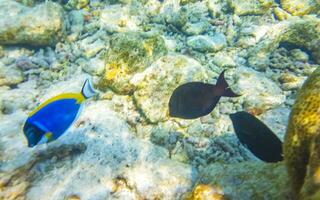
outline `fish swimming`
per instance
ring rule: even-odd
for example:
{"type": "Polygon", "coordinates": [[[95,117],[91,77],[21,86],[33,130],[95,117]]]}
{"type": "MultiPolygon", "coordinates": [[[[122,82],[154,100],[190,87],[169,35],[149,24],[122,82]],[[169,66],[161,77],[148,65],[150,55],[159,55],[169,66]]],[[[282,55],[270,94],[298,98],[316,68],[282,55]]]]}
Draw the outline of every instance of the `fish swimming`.
{"type": "Polygon", "coordinates": [[[283,160],[282,143],[280,140],[265,124],[255,117],[247,112],[242,111],[235,113],[229,115],[232,121],[234,129],[238,138],[241,143],[245,146],[258,158],[266,162],[278,162],[283,160]]]}
{"type": "Polygon", "coordinates": [[[80,114],[84,104],[85,100],[97,94],[88,78],[84,84],[82,88],[81,93],[65,93],[51,98],[46,101],[39,106],[33,111],[29,115],[24,125],[23,130],[28,142],[28,147],[32,147],[36,145],[50,142],[60,137],[70,127],[80,114]]]}
{"type": "Polygon", "coordinates": [[[172,117],[176,117],[186,119],[194,119],[208,114],[214,109],[216,105],[219,101],[222,96],[229,97],[236,97],[240,96],[232,91],[229,86],[224,77],[225,69],[219,76],[216,85],[209,84],[201,82],[189,82],[179,86],[174,90],[170,98],[169,103],[169,115],[172,117]]]}

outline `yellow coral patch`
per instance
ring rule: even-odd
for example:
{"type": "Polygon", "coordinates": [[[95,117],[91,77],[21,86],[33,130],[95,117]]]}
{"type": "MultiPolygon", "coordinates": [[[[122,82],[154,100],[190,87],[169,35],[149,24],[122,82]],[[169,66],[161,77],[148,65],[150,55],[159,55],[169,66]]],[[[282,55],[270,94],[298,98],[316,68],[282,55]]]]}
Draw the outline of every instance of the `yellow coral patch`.
{"type": "Polygon", "coordinates": [[[221,189],[222,188],[217,187],[213,187],[209,185],[202,184],[198,184],[194,189],[192,193],[187,196],[185,200],[224,200],[225,198],[221,189]]]}
{"type": "MultiPolygon", "coordinates": [[[[320,123],[320,67],[318,67],[306,81],[297,95],[297,97],[291,112],[284,143],[284,151],[286,166],[287,164],[288,173],[292,186],[293,192],[297,195],[303,191],[310,191],[312,190],[320,193],[320,188],[318,184],[314,182],[314,181],[308,184],[304,184],[305,180],[309,180],[316,179],[320,181],[320,163],[317,157],[317,152],[319,152],[319,146],[312,147],[312,144],[317,143],[316,139],[319,137],[320,123]],[[307,174],[307,167],[310,172],[307,174]]],[[[306,194],[311,196],[313,194],[306,194]]]]}
{"type": "Polygon", "coordinates": [[[314,182],[319,184],[320,182],[320,168],[319,166],[316,170],[314,177],[314,182]]]}
{"type": "Polygon", "coordinates": [[[144,43],[144,45],[143,45],[145,49],[148,56],[152,56],[153,52],[153,47],[152,46],[147,44],[148,43],[144,43]]]}
{"type": "Polygon", "coordinates": [[[120,63],[113,62],[111,63],[106,64],[106,68],[105,79],[109,81],[113,80],[122,75],[124,75],[128,73],[128,71],[127,67],[123,62],[122,64],[120,63]]]}
{"type": "Polygon", "coordinates": [[[112,80],[116,77],[119,72],[119,69],[110,69],[108,72],[107,71],[105,76],[106,80],[112,80]]]}

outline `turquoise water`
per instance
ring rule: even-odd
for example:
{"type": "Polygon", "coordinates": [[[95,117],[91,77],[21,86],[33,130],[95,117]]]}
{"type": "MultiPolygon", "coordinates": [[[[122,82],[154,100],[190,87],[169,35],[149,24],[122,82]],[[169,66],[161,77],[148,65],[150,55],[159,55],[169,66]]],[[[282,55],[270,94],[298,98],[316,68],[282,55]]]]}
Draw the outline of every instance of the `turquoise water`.
{"type": "Polygon", "coordinates": [[[43,1],[38,0],[0,0],[0,174],[0,199],[89,199],[196,199],[195,194],[203,195],[207,189],[212,196],[203,196],[199,199],[290,199],[294,194],[288,186],[292,183],[282,160],[283,153],[276,151],[276,162],[270,163],[266,156],[270,149],[277,149],[284,140],[291,110],[300,88],[320,63],[319,48],[319,3],[314,0],[277,1],[269,0],[206,0],[202,1],[184,0],[114,0],[110,1],[90,0],[43,1]],[[256,117],[257,121],[248,118],[235,126],[229,116],[242,110],[256,117]],[[73,92],[77,97],[65,95],[59,98],[75,98],[71,106],[57,103],[58,107],[51,106],[47,111],[45,106],[60,99],[55,96],[73,92]],[[97,94],[91,98],[83,99],[83,84],[87,79],[92,81],[97,94]],[[45,117],[24,129],[26,120],[41,109],[45,117]],[[63,114],[59,111],[64,106],[81,108],[70,111],[73,115],[63,114]],[[175,89],[189,82],[200,82],[200,85],[189,85],[180,93],[175,89]],[[219,84],[218,77],[225,70],[225,82],[229,85],[219,84]],[[62,126],[67,130],[57,137],[56,128],[62,126]],[[220,92],[229,89],[240,96],[220,92]],[[36,146],[28,148],[31,138],[36,146]]]}

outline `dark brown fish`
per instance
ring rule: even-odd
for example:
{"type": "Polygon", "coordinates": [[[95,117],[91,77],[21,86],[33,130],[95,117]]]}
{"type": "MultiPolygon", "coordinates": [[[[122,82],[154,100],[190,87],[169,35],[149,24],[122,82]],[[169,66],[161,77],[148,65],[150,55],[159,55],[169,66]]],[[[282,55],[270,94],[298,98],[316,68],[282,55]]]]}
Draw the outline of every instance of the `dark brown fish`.
{"type": "Polygon", "coordinates": [[[229,97],[237,97],[240,95],[235,94],[229,87],[224,77],[224,70],[219,76],[218,80],[216,85],[208,84],[201,82],[191,82],[181,85],[174,90],[169,102],[169,115],[172,117],[176,117],[186,119],[192,119],[200,117],[209,114],[215,107],[218,102],[222,96],[229,97]]]}
{"type": "Polygon", "coordinates": [[[282,149],[282,143],[280,140],[265,124],[255,117],[247,112],[242,111],[230,115],[236,134],[240,142],[245,146],[257,157],[262,160],[266,162],[278,162],[283,160],[282,149]]]}

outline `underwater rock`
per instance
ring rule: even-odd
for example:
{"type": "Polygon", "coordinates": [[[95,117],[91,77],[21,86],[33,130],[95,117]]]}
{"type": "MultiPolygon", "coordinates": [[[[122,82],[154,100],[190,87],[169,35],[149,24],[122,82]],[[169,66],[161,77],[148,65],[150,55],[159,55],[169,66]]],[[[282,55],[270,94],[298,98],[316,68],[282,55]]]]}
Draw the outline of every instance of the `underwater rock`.
{"type": "Polygon", "coordinates": [[[84,71],[92,75],[96,75],[100,77],[103,75],[105,66],[105,62],[104,59],[100,58],[98,57],[100,56],[95,56],[97,57],[92,58],[88,61],[84,59],[81,58],[76,61],[79,66],[81,66],[84,71]]]}
{"type": "MultiPolygon", "coordinates": [[[[127,122],[112,110],[113,104],[109,101],[89,101],[75,125],[65,135],[47,145],[40,145],[35,148],[27,148],[22,133],[20,134],[22,124],[12,120],[16,115],[6,116],[11,124],[6,124],[7,130],[0,130],[1,136],[0,140],[1,144],[7,143],[20,144],[8,149],[16,149],[5,153],[5,162],[1,163],[1,183],[4,183],[4,188],[7,192],[11,185],[18,185],[25,182],[26,188],[21,196],[29,199],[40,200],[58,200],[75,195],[82,199],[144,199],[163,198],[171,200],[178,199],[187,191],[191,189],[197,175],[196,170],[189,165],[180,163],[169,159],[167,150],[151,143],[134,137],[134,133],[130,131],[127,122]],[[45,192],[49,195],[39,197],[39,193],[45,192]],[[84,187],[88,185],[93,185],[96,187],[84,187]],[[8,157],[8,153],[13,154],[8,157]]],[[[71,82],[67,80],[62,86],[71,82]]]]}
{"type": "Polygon", "coordinates": [[[183,32],[188,35],[199,35],[203,33],[208,29],[209,25],[209,23],[205,21],[201,22],[193,23],[189,23],[189,22],[185,24],[185,25],[182,29],[183,32]]]}
{"type": "Polygon", "coordinates": [[[291,16],[289,13],[282,9],[278,7],[274,8],[274,14],[276,15],[277,19],[279,19],[281,21],[289,19],[291,16]]]}
{"type": "Polygon", "coordinates": [[[320,39],[320,19],[314,16],[304,16],[303,18],[293,17],[275,24],[271,25],[268,30],[256,45],[249,49],[248,50],[249,57],[248,62],[251,66],[258,69],[263,70],[269,65],[269,59],[270,53],[274,51],[278,47],[281,42],[285,42],[293,45],[298,47],[302,47],[312,52],[312,56],[315,62],[320,63],[320,51],[318,47],[320,39]]]}
{"type": "Polygon", "coordinates": [[[215,52],[220,50],[226,46],[227,45],[226,38],[223,34],[219,33],[216,33],[213,37],[205,36],[202,35],[189,37],[187,43],[187,45],[191,47],[193,49],[202,52],[215,52]]]}
{"type": "Polygon", "coordinates": [[[315,200],[320,198],[320,185],[319,172],[320,166],[319,164],[320,156],[319,152],[320,148],[320,135],[319,131],[320,125],[319,111],[320,105],[320,67],[318,67],[306,81],[298,93],[290,115],[289,121],[284,142],[284,155],[293,194],[297,198],[302,199],[315,200]]]}
{"type": "Polygon", "coordinates": [[[135,187],[138,194],[146,199],[171,199],[173,196],[176,199],[181,199],[181,196],[190,188],[192,184],[192,180],[196,177],[197,173],[195,169],[191,170],[185,170],[191,168],[187,164],[183,164],[179,162],[167,159],[165,160],[161,160],[155,161],[152,165],[148,164],[142,163],[135,165],[124,173],[123,177],[127,180],[127,184],[135,187]],[[172,174],[174,174],[175,178],[172,178],[172,174]]]}
{"type": "Polygon", "coordinates": [[[228,198],[224,198],[222,189],[218,187],[214,187],[209,185],[204,184],[200,184],[196,186],[190,194],[186,195],[185,200],[225,200],[228,198]]]}
{"type": "Polygon", "coordinates": [[[186,8],[182,7],[182,8],[174,12],[170,10],[172,9],[167,9],[166,12],[163,13],[165,21],[169,24],[171,24],[177,28],[180,29],[187,23],[188,19],[188,13],[186,8]]]}
{"type": "Polygon", "coordinates": [[[44,3],[32,8],[26,7],[14,1],[2,0],[0,3],[0,18],[2,19],[0,22],[0,44],[5,44],[9,45],[18,44],[24,44],[34,46],[42,46],[55,45],[65,34],[65,18],[63,10],[61,6],[55,3],[49,2],[44,3]]]}
{"type": "Polygon", "coordinates": [[[200,65],[197,61],[188,57],[180,55],[169,55],[161,58],[155,62],[146,70],[142,73],[137,75],[133,78],[131,82],[137,86],[137,91],[134,92],[134,98],[138,107],[144,114],[149,121],[153,123],[166,120],[169,116],[168,115],[168,107],[169,99],[174,89],[181,84],[191,81],[202,81],[207,80],[208,77],[206,69],[200,65]]]}
{"type": "Polygon", "coordinates": [[[0,58],[3,58],[5,56],[5,52],[2,46],[0,46],[0,58]]]}
{"type": "Polygon", "coordinates": [[[10,86],[15,85],[20,83],[24,80],[24,76],[22,72],[17,67],[4,65],[1,61],[0,64],[0,86],[4,86],[5,85],[10,86]]]}
{"type": "Polygon", "coordinates": [[[291,73],[286,72],[288,73],[283,73],[279,78],[280,83],[282,84],[281,87],[284,91],[293,90],[301,88],[302,85],[306,79],[305,77],[298,77],[291,73]]]}
{"type": "Polygon", "coordinates": [[[222,9],[222,5],[220,4],[222,4],[220,0],[208,0],[207,3],[207,5],[210,15],[215,18],[221,16],[223,13],[222,9]]]}
{"type": "Polygon", "coordinates": [[[264,76],[264,74],[256,71],[252,69],[243,67],[238,67],[235,74],[237,80],[236,85],[237,89],[237,93],[239,93],[243,95],[244,106],[247,111],[252,112],[258,114],[262,113],[267,110],[275,107],[283,103],[286,99],[286,98],[281,89],[271,80],[264,76]]]}
{"type": "Polygon", "coordinates": [[[235,14],[240,15],[261,15],[267,13],[274,3],[274,1],[272,0],[230,0],[228,1],[229,7],[233,9],[235,14]]]}
{"type": "Polygon", "coordinates": [[[47,146],[50,147],[55,146],[55,150],[59,150],[59,146],[73,146],[83,143],[86,145],[86,150],[80,154],[68,156],[64,159],[53,159],[45,163],[40,163],[36,166],[40,173],[45,175],[35,177],[36,179],[31,181],[32,188],[30,187],[27,194],[29,199],[38,199],[39,192],[48,192],[48,188],[53,188],[50,192],[52,200],[58,200],[71,194],[75,194],[82,199],[138,199],[133,197],[139,197],[139,199],[154,199],[152,198],[178,199],[184,193],[190,189],[195,180],[197,174],[194,168],[189,165],[180,163],[169,159],[167,150],[151,143],[139,139],[134,137],[134,133],[130,131],[128,125],[125,120],[119,118],[118,114],[111,110],[112,104],[108,101],[99,101],[95,102],[91,102],[86,108],[73,129],[58,140],[47,146]],[[84,187],[89,184],[96,186],[94,187],[84,187]]]}
{"type": "Polygon", "coordinates": [[[281,7],[288,12],[295,16],[300,16],[305,15],[311,13],[316,13],[320,8],[320,2],[316,0],[280,0],[281,4],[281,7]]]}
{"type": "MultiPolygon", "coordinates": [[[[314,62],[310,59],[308,54],[300,49],[293,49],[289,51],[285,47],[281,47],[276,49],[270,54],[269,63],[269,67],[273,69],[288,70],[297,74],[306,75],[310,75],[314,69],[319,65],[310,63],[314,62]]],[[[291,84],[300,82],[296,80],[301,80],[305,78],[303,77],[298,77],[298,79],[294,80],[294,78],[286,75],[289,73],[284,73],[281,77],[276,78],[281,82],[279,83],[285,84],[290,82],[291,84]]]]}
{"type": "Polygon", "coordinates": [[[212,61],[213,63],[221,68],[225,68],[224,69],[228,67],[236,67],[236,63],[233,57],[228,55],[228,53],[226,52],[219,52],[217,53],[216,53],[212,59],[212,61]]]}
{"type": "Polygon", "coordinates": [[[83,8],[87,6],[89,4],[90,0],[69,0],[67,4],[66,3],[66,8],[73,9],[78,9],[78,10],[83,8]]]}
{"type": "Polygon", "coordinates": [[[104,38],[106,34],[106,32],[104,31],[97,31],[97,32],[79,41],[79,46],[82,51],[82,54],[84,58],[91,58],[95,56],[100,52],[109,48],[109,44],[104,38]]]}
{"type": "Polygon", "coordinates": [[[26,6],[31,6],[29,7],[33,6],[34,6],[34,5],[36,1],[37,0],[14,0],[26,6]]]}
{"type": "Polygon", "coordinates": [[[68,17],[70,24],[70,30],[71,34],[68,35],[69,41],[71,37],[73,42],[75,40],[76,40],[83,30],[84,28],[84,13],[81,11],[75,10],[68,12],[68,17]]]}
{"type": "Polygon", "coordinates": [[[241,28],[239,32],[240,35],[237,41],[237,46],[245,48],[256,45],[264,36],[268,31],[269,29],[269,27],[265,25],[258,26],[256,25],[249,25],[251,26],[246,26],[241,28]]]}
{"type": "Polygon", "coordinates": [[[314,58],[315,62],[320,63],[320,51],[319,47],[320,35],[320,19],[315,16],[306,16],[301,19],[297,18],[290,20],[289,19],[289,24],[288,28],[284,29],[285,33],[282,37],[281,42],[288,42],[288,43],[303,47],[312,52],[313,60],[314,58]]]}
{"type": "Polygon", "coordinates": [[[294,49],[290,51],[291,56],[296,60],[302,62],[308,62],[309,58],[309,55],[305,52],[300,49],[294,49]]]}
{"type": "Polygon", "coordinates": [[[281,141],[283,141],[285,133],[289,115],[290,111],[290,108],[282,106],[272,109],[267,111],[263,113],[259,116],[255,116],[259,118],[260,118],[262,122],[266,124],[276,135],[281,141]]]}
{"type": "Polygon", "coordinates": [[[51,146],[45,150],[41,150],[32,154],[29,152],[24,156],[29,159],[26,163],[21,163],[17,164],[16,168],[11,169],[11,168],[7,169],[5,164],[1,170],[0,168],[0,176],[1,174],[0,185],[1,190],[0,199],[25,199],[27,195],[28,190],[31,186],[32,180],[34,180],[37,176],[41,176],[41,171],[36,167],[39,167],[39,163],[44,162],[51,159],[54,155],[56,160],[62,159],[62,158],[67,156],[71,156],[75,154],[79,154],[86,150],[86,145],[79,143],[81,144],[69,145],[60,145],[59,147],[51,146]]]}
{"type": "Polygon", "coordinates": [[[144,35],[143,33],[127,32],[125,33],[120,33],[113,35],[110,41],[110,47],[106,55],[106,60],[105,73],[103,77],[100,82],[100,88],[104,88],[108,87],[118,93],[123,94],[128,94],[134,92],[135,86],[130,83],[130,81],[136,73],[144,71],[153,61],[166,54],[167,50],[164,41],[162,37],[158,35],[144,35]]]}
{"type": "Polygon", "coordinates": [[[107,6],[107,7],[100,11],[100,21],[101,27],[105,28],[108,32],[118,32],[137,31],[141,31],[141,29],[140,25],[142,24],[142,20],[144,17],[144,11],[143,13],[141,9],[137,14],[131,10],[130,6],[120,5],[110,5],[112,6],[107,6]]]}
{"type": "Polygon", "coordinates": [[[25,91],[25,89],[21,89],[19,88],[17,89],[9,90],[5,91],[1,91],[0,97],[0,101],[2,105],[1,108],[0,113],[6,114],[10,114],[15,112],[20,109],[25,110],[30,109],[30,107],[34,106],[34,95],[38,93],[34,91],[25,91]]]}
{"type": "Polygon", "coordinates": [[[185,33],[189,35],[195,35],[200,34],[206,31],[210,24],[209,23],[209,14],[206,2],[202,1],[196,1],[198,2],[187,4],[186,5],[176,8],[172,8],[172,7],[165,9],[163,13],[162,13],[166,22],[174,26],[179,30],[181,30],[185,33]]]}
{"type": "MultiPolygon", "coordinates": [[[[286,173],[284,164],[282,162],[275,164],[268,164],[260,162],[241,162],[243,163],[229,164],[222,164],[218,163],[212,164],[200,171],[198,179],[193,194],[200,197],[206,195],[209,189],[211,195],[219,195],[220,199],[228,199],[247,200],[264,199],[283,200],[288,194],[288,178],[286,173]]],[[[199,200],[204,199],[206,198],[199,198],[199,200]]]]}

